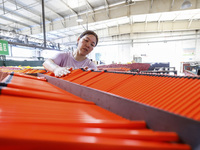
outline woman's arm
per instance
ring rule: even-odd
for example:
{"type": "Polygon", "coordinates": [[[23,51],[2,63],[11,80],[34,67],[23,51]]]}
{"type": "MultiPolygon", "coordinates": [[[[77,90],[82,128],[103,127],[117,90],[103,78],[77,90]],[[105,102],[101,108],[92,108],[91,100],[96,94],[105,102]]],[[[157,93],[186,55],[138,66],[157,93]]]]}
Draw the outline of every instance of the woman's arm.
{"type": "Polygon", "coordinates": [[[51,59],[47,59],[43,64],[44,67],[47,71],[54,72],[55,69],[59,67],[58,65],[54,63],[51,59]]]}
{"type": "Polygon", "coordinates": [[[63,67],[61,67],[54,63],[51,59],[47,59],[43,64],[44,68],[48,71],[53,72],[55,76],[62,77],[62,76],[67,74],[70,73],[69,68],[63,67]]]}

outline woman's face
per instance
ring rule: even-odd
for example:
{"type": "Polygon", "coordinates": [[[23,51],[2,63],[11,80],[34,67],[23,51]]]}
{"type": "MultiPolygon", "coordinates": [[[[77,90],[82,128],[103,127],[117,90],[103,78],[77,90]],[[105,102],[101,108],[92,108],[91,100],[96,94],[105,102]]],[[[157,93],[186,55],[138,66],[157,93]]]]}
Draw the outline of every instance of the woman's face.
{"type": "Polygon", "coordinates": [[[77,49],[79,54],[85,56],[89,54],[93,49],[96,45],[96,37],[93,35],[89,35],[91,34],[87,35],[86,35],[81,38],[78,38],[78,47],[77,49]]]}

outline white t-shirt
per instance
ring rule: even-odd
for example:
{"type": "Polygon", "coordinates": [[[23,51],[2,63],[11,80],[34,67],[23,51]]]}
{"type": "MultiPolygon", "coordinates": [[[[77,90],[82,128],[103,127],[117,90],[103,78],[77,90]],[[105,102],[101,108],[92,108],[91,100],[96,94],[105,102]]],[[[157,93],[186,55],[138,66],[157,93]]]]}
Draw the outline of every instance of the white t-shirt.
{"type": "Polygon", "coordinates": [[[88,58],[84,59],[86,60],[80,61],[75,60],[71,52],[66,52],[68,53],[59,53],[56,57],[52,59],[54,62],[55,63],[61,67],[69,67],[67,68],[73,67],[73,69],[76,69],[88,67],[89,70],[97,70],[97,69],[96,65],[89,59],[88,58]]]}

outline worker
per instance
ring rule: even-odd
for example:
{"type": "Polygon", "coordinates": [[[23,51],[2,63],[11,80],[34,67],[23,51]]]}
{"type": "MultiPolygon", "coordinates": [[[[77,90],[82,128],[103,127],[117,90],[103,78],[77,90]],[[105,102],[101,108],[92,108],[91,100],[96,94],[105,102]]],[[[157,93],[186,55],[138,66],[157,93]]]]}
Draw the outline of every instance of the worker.
{"type": "Polygon", "coordinates": [[[97,70],[97,68],[96,66],[87,56],[94,48],[97,44],[98,42],[98,38],[97,34],[93,31],[89,30],[87,30],[84,32],[78,37],[77,42],[77,48],[75,52],[74,53],[70,52],[64,53],[60,53],[55,57],[52,59],[47,59],[43,64],[44,68],[48,71],[53,72],[55,76],[60,77],[61,77],[69,73],[70,73],[71,68],[75,69],[82,68],[86,68],[90,70],[97,70]]]}

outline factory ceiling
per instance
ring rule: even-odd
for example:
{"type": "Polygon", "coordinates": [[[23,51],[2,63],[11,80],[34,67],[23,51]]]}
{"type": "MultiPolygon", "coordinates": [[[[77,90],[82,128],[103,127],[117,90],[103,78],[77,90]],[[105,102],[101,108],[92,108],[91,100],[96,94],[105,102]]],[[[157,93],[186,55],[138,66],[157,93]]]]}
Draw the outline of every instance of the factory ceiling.
{"type": "Polygon", "coordinates": [[[181,9],[181,6],[184,0],[44,0],[42,4],[43,0],[1,0],[0,5],[0,25],[1,35],[4,33],[15,35],[24,35],[35,38],[42,39],[44,38],[43,29],[43,22],[45,19],[46,40],[62,43],[69,43],[74,41],[80,33],[87,29],[96,31],[101,38],[127,34],[150,32],[180,31],[193,30],[200,30],[200,0],[190,0],[192,6],[185,9],[181,9]],[[44,10],[44,19],[43,21],[42,5],[44,4],[44,10]],[[82,22],[77,22],[77,19],[82,19],[82,22]]]}

